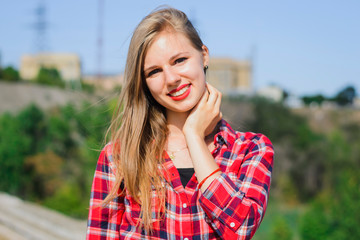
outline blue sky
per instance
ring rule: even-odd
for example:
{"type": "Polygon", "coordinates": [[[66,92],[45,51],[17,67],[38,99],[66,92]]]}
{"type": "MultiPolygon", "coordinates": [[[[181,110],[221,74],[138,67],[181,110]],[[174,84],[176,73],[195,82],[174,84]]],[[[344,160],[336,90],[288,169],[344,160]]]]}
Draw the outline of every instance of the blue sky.
{"type": "MultiPolygon", "coordinates": [[[[347,85],[353,85],[360,93],[360,1],[356,0],[304,0],[300,1],[288,0],[270,1],[266,0],[250,1],[235,0],[209,1],[202,0],[162,1],[137,1],[103,0],[105,4],[104,17],[104,43],[103,68],[106,73],[118,73],[123,71],[130,37],[133,30],[142,18],[159,5],[166,4],[184,11],[193,21],[213,57],[230,57],[236,59],[245,59],[252,56],[254,60],[254,84],[256,88],[271,84],[275,84],[295,94],[299,95],[321,93],[331,96],[347,85]]],[[[73,52],[80,55],[84,73],[93,73],[97,71],[96,49],[98,18],[98,0],[63,0],[59,1],[43,0],[47,8],[47,17],[50,27],[47,32],[48,50],[56,52],[73,52]]],[[[2,65],[13,65],[18,67],[21,54],[35,52],[35,31],[30,27],[35,21],[34,10],[41,0],[0,0],[0,48],[2,65]]]]}

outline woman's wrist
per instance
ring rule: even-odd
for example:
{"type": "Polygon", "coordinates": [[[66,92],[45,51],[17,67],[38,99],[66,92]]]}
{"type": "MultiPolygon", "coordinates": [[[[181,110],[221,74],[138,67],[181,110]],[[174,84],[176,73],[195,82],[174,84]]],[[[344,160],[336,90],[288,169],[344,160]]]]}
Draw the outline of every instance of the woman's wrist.
{"type": "Polygon", "coordinates": [[[197,132],[193,129],[184,128],[183,131],[184,135],[186,139],[194,139],[198,138],[200,140],[204,140],[204,134],[197,133],[197,132]]]}
{"type": "Polygon", "coordinates": [[[205,182],[207,180],[218,172],[222,171],[220,170],[222,169],[218,168],[215,170],[206,177],[198,184],[198,188],[201,189],[201,188],[205,182]]]}

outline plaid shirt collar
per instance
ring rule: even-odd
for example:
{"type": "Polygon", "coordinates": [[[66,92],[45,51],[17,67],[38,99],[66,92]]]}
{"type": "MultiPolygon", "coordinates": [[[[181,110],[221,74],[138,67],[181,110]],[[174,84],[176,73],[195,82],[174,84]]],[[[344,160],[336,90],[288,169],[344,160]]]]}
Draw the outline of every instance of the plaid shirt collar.
{"type": "Polygon", "coordinates": [[[235,132],[227,122],[223,119],[219,121],[219,122],[217,125],[218,132],[215,134],[214,139],[214,144],[216,148],[221,147],[225,144],[226,144],[227,148],[231,148],[235,141],[235,132]]]}

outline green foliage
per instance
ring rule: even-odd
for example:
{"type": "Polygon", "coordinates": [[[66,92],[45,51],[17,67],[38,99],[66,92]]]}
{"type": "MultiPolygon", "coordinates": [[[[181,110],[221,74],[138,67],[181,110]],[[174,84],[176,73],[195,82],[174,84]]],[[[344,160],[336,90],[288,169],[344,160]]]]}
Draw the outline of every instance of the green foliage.
{"type": "MultiPolygon", "coordinates": [[[[77,122],[78,128],[80,130],[80,134],[86,137],[92,136],[96,139],[103,139],[105,131],[104,130],[109,126],[112,113],[109,108],[108,105],[104,106],[102,105],[96,106],[86,103],[82,105],[82,110],[77,113],[75,117],[77,122]]],[[[99,148],[101,146],[97,144],[96,146],[91,146],[99,148]]]]}
{"type": "Polygon", "coordinates": [[[87,210],[89,197],[84,198],[84,196],[82,196],[82,192],[78,185],[70,182],[63,184],[54,195],[48,198],[44,201],[44,205],[48,207],[64,213],[70,216],[79,218],[83,218],[87,217],[87,210]]]}
{"type": "Polygon", "coordinates": [[[360,178],[355,168],[352,170],[344,171],[335,179],[336,183],[334,189],[319,196],[312,205],[307,213],[302,217],[301,232],[303,239],[355,239],[360,239],[360,230],[358,226],[360,222],[360,207],[358,203],[360,196],[360,178]]]}
{"type": "Polygon", "coordinates": [[[274,222],[274,224],[271,230],[270,239],[273,240],[291,240],[293,236],[293,234],[291,228],[286,220],[282,217],[277,217],[274,222]]]}
{"type": "Polygon", "coordinates": [[[306,106],[308,106],[313,103],[320,105],[325,101],[332,101],[336,103],[340,106],[352,105],[353,101],[356,96],[356,89],[352,86],[348,86],[338,92],[334,97],[329,97],[331,98],[326,97],[321,94],[306,96],[304,96],[301,98],[303,102],[306,106]]]}
{"type": "Polygon", "coordinates": [[[301,220],[301,224],[300,227],[302,239],[313,240],[323,239],[327,239],[332,226],[331,225],[329,217],[328,204],[326,199],[319,199],[313,203],[309,210],[305,213],[301,220]]]}
{"type": "Polygon", "coordinates": [[[323,192],[316,199],[310,208],[308,213],[304,215],[302,219],[301,232],[304,239],[360,239],[360,231],[358,227],[360,220],[360,206],[358,202],[360,198],[360,178],[358,171],[360,166],[359,143],[360,137],[358,134],[360,131],[360,125],[348,124],[333,132],[328,136],[327,161],[324,177],[325,187],[323,192]]]}
{"type": "Polygon", "coordinates": [[[30,152],[27,154],[33,154],[39,151],[43,151],[44,149],[42,145],[40,144],[46,133],[45,116],[41,109],[35,105],[31,104],[21,112],[18,114],[17,118],[20,124],[19,131],[25,136],[27,136],[32,139],[31,143],[30,152]]]}
{"type": "MultiPolygon", "coordinates": [[[[276,145],[280,145],[287,149],[283,157],[291,160],[291,165],[286,173],[289,176],[283,176],[277,175],[275,170],[272,184],[282,188],[280,192],[286,194],[291,192],[291,196],[282,196],[283,198],[290,199],[294,196],[298,196],[300,201],[306,201],[315,195],[321,188],[323,184],[323,180],[321,170],[326,160],[326,148],[324,145],[325,137],[312,131],[305,118],[295,114],[282,104],[271,102],[261,98],[252,99],[253,109],[253,117],[246,124],[251,131],[263,133],[268,136],[275,145],[275,152],[277,152],[276,145]],[[281,180],[285,178],[289,179],[290,183],[286,184],[281,180]],[[294,191],[289,191],[288,186],[293,186],[294,191]],[[312,178],[314,181],[307,181],[312,178]]],[[[286,162],[277,163],[279,168],[285,168],[286,162]]]]}
{"type": "Polygon", "coordinates": [[[318,95],[304,96],[301,98],[304,104],[308,106],[313,103],[315,103],[319,105],[320,105],[326,100],[328,99],[321,94],[316,94],[318,95]]]}
{"type": "Polygon", "coordinates": [[[35,82],[46,85],[62,87],[62,88],[65,87],[65,83],[62,79],[57,69],[53,68],[49,68],[41,67],[35,79],[35,82]]]}
{"type": "Polygon", "coordinates": [[[348,86],[346,87],[340,91],[339,92],[334,98],[333,101],[334,101],[339,105],[341,106],[350,105],[352,104],[354,99],[356,96],[356,91],[354,87],[352,86],[348,86]]]}
{"type": "Polygon", "coordinates": [[[7,67],[3,69],[0,68],[0,80],[6,81],[10,81],[14,82],[15,81],[19,81],[20,79],[19,73],[14,67],[10,66],[7,67]]]}
{"type": "Polygon", "coordinates": [[[277,183],[276,187],[279,189],[281,189],[282,195],[282,199],[287,202],[287,204],[291,205],[295,205],[299,203],[300,197],[298,196],[299,192],[296,189],[294,182],[290,176],[285,174],[281,174],[283,175],[278,176],[276,180],[277,180],[276,185],[277,183]]]}
{"type": "Polygon", "coordinates": [[[26,185],[27,195],[34,198],[43,199],[54,194],[57,190],[62,184],[62,179],[61,181],[62,174],[62,170],[64,163],[64,159],[58,156],[53,152],[48,150],[44,153],[38,153],[32,156],[26,157],[25,160],[24,166],[28,169],[28,173],[30,176],[31,181],[27,182],[26,185]]]}
{"type": "Polygon", "coordinates": [[[81,89],[89,93],[94,93],[95,91],[95,86],[90,84],[88,84],[81,80],[80,82],[81,86],[81,89]]]}
{"type": "Polygon", "coordinates": [[[104,144],[104,135],[110,121],[111,115],[107,104],[99,105],[91,105],[85,102],[80,108],[70,104],[64,107],[55,108],[45,113],[36,106],[32,104],[16,115],[5,114],[0,117],[0,162],[1,166],[0,171],[0,191],[8,192],[34,201],[41,202],[48,206],[63,212],[72,216],[85,217],[87,213],[91,182],[99,152],[104,144]]]}
{"type": "Polygon", "coordinates": [[[321,137],[312,131],[307,123],[306,119],[297,115],[293,113],[281,103],[277,103],[271,102],[261,98],[256,98],[252,100],[254,108],[254,115],[252,119],[248,122],[246,124],[251,131],[264,133],[274,142],[279,142],[291,140],[295,148],[301,149],[305,148],[312,144],[313,142],[318,140],[321,137]],[[294,136],[298,136],[295,139],[294,136]]]}
{"type": "Polygon", "coordinates": [[[338,236],[346,236],[346,239],[360,239],[360,230],[358,226],[360,222],[360,206],[358,202],[360,198],[360,178],[357,168],[352,168],[343,172],[337,179],[338,183],[334,189],[332,195],[334,195],[332,204],[331,208],[332,212],[332,219],[334,227],[333,238],[339,239],[338,236]]]}
{"type": "Polygon", "coordinates": [[[31,151],[31,137],[22,133],[20,129],[22,124],[17,118],[8,114],[4,114],[0,119],[0,167],[0,190],[8,192],[14,194],[19,195],[23,195],[22,188],[25,178],[23,177],[25,173],[23,168],[24,162],[24,156],[31,151]]]}
{"type": "Polygon", "coordinates": [[[259,228],[255,234],[252,240],[276,239],[276,237],[284,239],[299,239],[299,234],[298,230],[300,217],[304,214],[304,210],[306,210],[306,206],[302,205],[289,205],[286,200],[279,199],[275,198],[270,193],[270,197],[268,205],[265,216],[259,228]]]}

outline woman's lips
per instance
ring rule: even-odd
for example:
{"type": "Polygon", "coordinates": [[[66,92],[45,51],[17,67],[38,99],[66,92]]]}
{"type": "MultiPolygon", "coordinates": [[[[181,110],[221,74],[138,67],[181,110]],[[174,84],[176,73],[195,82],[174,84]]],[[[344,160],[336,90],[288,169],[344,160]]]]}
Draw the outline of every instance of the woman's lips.
{"type": "Polygon", "coordinates": [[[183,99],[187,97],[189,94],[191,90],[191,84],[184,84],[182,85],[168,93],[168,94],[173,100],[178,101],[183,99]]]}

